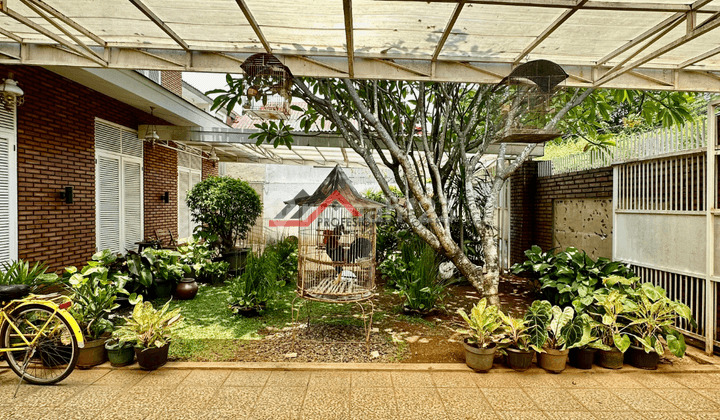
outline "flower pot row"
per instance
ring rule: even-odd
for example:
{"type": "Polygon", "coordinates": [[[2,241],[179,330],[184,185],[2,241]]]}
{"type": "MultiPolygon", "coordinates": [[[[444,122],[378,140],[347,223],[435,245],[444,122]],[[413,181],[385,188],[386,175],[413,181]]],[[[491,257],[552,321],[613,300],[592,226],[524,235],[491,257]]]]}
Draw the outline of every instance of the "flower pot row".
{"type": "Polygon", "coordinates": [[[169,343],[159,348],[150,348],[146,349],[134,348],[131,344],[119,345],[108,342],[104,339],[100,339],[87,342],[84,348],[79,349],[77,367],[84,369],[99,365],[109,360],[112,367],[121,367],[131,365],[135,362],[136,357],[139,365],[142,369],[149,370],[154,370],[166,364],[168,357],[169,343]]]}

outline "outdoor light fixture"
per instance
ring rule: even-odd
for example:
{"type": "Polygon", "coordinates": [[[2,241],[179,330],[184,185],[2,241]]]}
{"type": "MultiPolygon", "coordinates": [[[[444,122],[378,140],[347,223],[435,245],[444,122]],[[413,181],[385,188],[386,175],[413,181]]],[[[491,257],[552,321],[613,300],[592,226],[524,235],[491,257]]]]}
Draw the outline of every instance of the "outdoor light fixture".
{"type": "Polygon", "coordinates": [[[217,163],[220,160],[215,151],[214,146],[213,146],[210,153],[209,160],[213,163],[213,167],[215,167],[217,163]]]}
{"type": "MultiPolygon", "coordinates": [[[[158,135],[156,127],[154,123],[148,125],[146,130],[146,134],[145,135],[144,140],[149,141],[154,145],[155,141],[159,140],[160,136],[158,135]]],[[[154,107],[150,107],[151,111],[151,117],[153,117],[154,109],[154,107]]]]}
{"type": "Polygon", "coordinates": [[[73,186],[66,186],[60,193],[60,198],[64,200],[68,204],[72,204],[74,201],[74,197],[73,186]]]}
{"type": "Polygon", "coordinates": [[[169,203],[169,192],[165,191],[161,196],[161,200],[165,203],[169,203]]]}
{"type": "Polygon", "coordinates": [[[24,93],[15,80],[13,80],[13,73],[8,73],[8,77],[4,79],[2,84],[0,84],[0,101],[8,112],[16,106],[21,106],[24,102],[24,93]]]}

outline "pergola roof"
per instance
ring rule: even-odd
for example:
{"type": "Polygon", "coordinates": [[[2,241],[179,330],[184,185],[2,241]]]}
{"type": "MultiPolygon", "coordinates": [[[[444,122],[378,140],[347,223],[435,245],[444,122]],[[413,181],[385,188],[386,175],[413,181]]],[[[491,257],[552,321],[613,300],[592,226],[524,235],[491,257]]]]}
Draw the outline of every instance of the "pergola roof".
{"type": "Polygon", "coordinates": [[[238,73],[240,63],[252,53],[268,51],[276,55],[296,76],[351,77],[369,79],[410,79],[496,83],[509,73],[513,66],[528,59],[547,59],[561,64],[571,76],[566,85],[652,89],[694,90],[720,92],[720,0],[414,0],[387,1],[379,0],[94,0],[2,0],[0,9],[0,63],[197,71],[238,73]]]}

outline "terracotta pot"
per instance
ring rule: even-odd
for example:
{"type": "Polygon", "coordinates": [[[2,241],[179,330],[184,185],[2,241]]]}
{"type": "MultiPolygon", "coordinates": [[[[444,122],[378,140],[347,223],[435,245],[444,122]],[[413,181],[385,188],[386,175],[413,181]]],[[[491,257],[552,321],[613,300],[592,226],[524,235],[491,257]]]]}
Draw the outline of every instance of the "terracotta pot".
{"type": "Polygon", "coordinates": [[[643,369],[652,370],[657,369],[657,365],[661,356],[657,352],[653,351],[649,353],[646,353],[643,347],[631,345],[628,350],[626,354],[629,362],[632,366],[643,369]]]}
{"type": "Polygon", "coordinates": [[[137,360],[140,367],[145,370],[154,370],[166,364],[168,358],[169,342],[165,346],[158,348],[141,349],[137,348],[134,349],[137,360]]]}
{"type": "Polygon", "coordinates": [[[569,359],[570,365],[574,367],[579,369],[583,369],[587,370],[592,368],[593,362],[597,349],[587,348],[575,348],[570,350],[569,359]]]}
{"type": "Polygon", "coordinates": [[[605,368],[612,369],[618,369],[622,368],[624,360],[624,353],[613,347],[613,350],[609,351],[602,350],[598,350],[596,356],[597,360],[596,361],[597,364],[605,368]]]}
{"type": "Polygon", "coordinates": [[[538,353],[538,365],[547,371],[553,373],[560,373],[565,369],[569,351],[568,349],[564,350],[547,349],[542,353],[538,353]]]}
{"type": "Polygon", "coordinates": [[[85,342],[84,347],[79,349],[78,359],[76,366],[81,369],[88,368],[104,363],[107,359],[107,353],[105,347],[106,338],[101,338],[99,339],[85,342]]]}
{"type": "Polygon", "coordinates": [[[194,298],[197,294],[198,290],[198,285],[194,278],[182,278],[176,288],[175,296],[179,300],[190,300],[194,298]]]}
{"type": "Polygon", "coordinates": [[[525,371],[531,366],[534,353],[534,351],[530,350],[522,350],[511,348],[507,348],[507,363],[509,367],[517,371],[525,371]]]}
{"type": "Polygon", "coordinates": [[[463,346],[465,350],[465,354],[466,364],[476,372],[486,372],[492,368],[494,358],[496,349],[496,345],[494,344],[488,348],[480,348],[473,344],[468,344],[468,339],[464,339],[463,346]]]}

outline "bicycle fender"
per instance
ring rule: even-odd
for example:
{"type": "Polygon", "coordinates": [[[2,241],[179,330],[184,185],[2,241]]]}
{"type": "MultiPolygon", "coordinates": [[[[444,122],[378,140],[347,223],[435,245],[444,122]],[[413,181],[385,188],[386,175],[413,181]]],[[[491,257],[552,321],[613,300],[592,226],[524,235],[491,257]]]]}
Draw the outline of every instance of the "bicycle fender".
{"type": "Polygon", "coordinates": [[[18,308],[32,304],[39,304],[47,307],[57,312],[57,314],[67,321],[73,333],[76,337],[78,344],[78,348],[84,348],[84,338],[81,330],[77,322],[68,311],[64,309],[60,309],[54,302],[47,301],[43,301],[31,300],[33,301],[28,301],[18,306],[18,308]]]}

